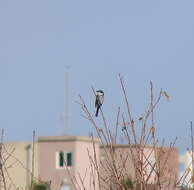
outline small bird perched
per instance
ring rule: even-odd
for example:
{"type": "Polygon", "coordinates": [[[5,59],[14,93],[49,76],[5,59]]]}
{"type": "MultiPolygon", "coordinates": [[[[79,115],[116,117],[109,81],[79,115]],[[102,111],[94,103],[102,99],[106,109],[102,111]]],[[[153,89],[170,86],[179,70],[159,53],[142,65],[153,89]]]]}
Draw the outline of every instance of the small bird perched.
{"type": "Polygon", "coordinates": [[[104,92],[101,90],[97,90],[96,93],[96,99],[95,101],[96,113],[95,115],[97,118],[99,110],[103,103],[104,99],[104,92]]]}

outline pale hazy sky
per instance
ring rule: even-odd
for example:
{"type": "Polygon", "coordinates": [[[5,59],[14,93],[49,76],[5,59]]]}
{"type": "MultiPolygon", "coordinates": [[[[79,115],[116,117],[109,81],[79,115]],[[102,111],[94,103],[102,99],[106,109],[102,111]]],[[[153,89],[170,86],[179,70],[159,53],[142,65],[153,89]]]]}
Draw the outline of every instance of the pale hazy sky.
{"type": "Polygon", "coordinates": [[[119,72],[124,77],[130,104],[135,120],[144,111],[149,100],[149,81],[152,80],[158,95],[160,88],[165,89],[172,97],[170,102],[161,101],[156,114],[157,132],[161,138],[165,137],[167,141],[178,136],[178,145],[182,149],[188,147],[190,133],[189,122],[194,119],[194,7],[194,1],[170,0],[157,1],[107,0],[89,1],[45,0],[0,0],[0,126],[6,130],[6,140],[14,141],[19,140],[30,140],[34,129],[37,135],[62,135],[66,133],[74,135],[87,135],[91,129],[88,122],[80,116],[81,112],[79,105],[75,103],[80,93],[82,95],[93,112],[94,99],[91,86],[105,90],[105,102],[103,109],[111,123],[115,122],[117,109],[119,105],[123,106],[118,76],[119,72]],[[65,74],[67,65],[69,68],[69,129],[65,128],[63,119],[65,99],[65,74]]]}

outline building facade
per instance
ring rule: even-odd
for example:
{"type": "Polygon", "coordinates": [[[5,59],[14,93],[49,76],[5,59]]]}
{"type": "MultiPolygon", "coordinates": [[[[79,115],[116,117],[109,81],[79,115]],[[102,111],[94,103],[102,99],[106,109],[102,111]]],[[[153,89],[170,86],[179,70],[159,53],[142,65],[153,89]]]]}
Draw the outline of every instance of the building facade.
{"type": "MultiPolygon", "coordinates": [[[[37,143],[38,143],[39,165],[39,171],[38,171],[40,179],[46,181],[51,181],[51,189],[57,190],[60,189],[66,190],[75,189],[83,189],[83,186],[89,190],[91,185],[91,180],[98,181],[95,179],[97,174],[93,175],[94,179],[91,179],[92,168],[91,170],[92,161],[96,158],[93,157],[99,158],[99,140],[94,138],[94,142],[91,138],[83,137],[76,137],[62,136],[60,137],[39,137],[37,143]]],[[[98,186],[98,184],[95,185],[98,186]]]]}
{"type": "MultiPolygon", "coordinates": [[[[4,176],[6,184],[6,188],[14,189],[18,188],[20,189],[24,189],[29,188],[32,182],[34,182],[31,180],[33,177],[33,180],[38,177],[38,152],[34,151],[34,156],[32,152],[32,143],[28,142],[12,142],[8,143],[4,143],[2,146],[1,153],[3,164],[2,162],[3,167],[3,171],[1,171],[1,179],[4,177],[2,176],[4,176]],[[33,155],[34,159],[33,164],[34,171],[32,168],[32,155],[33,155]]],[[[1,182],[1,187],[5,186],[2,179],[1,182]]],[[[37,151],[37,143],[35,143],[34,147],[37,151]]]]}
{"type": "Polygon", "coordinates": [[[180,163],[182,166],[180,174],[181,181],[180,183],[184,185],[182,186],[186,186],[192,188],[194,185],[193,170],[194,172],[194,154],[192,154],[192,151],[187,151],[182,155],[180,157],[180,163]]]}
{"type": "Polygon", "coordinates": [[[157,147],[149,146],[141,147],[138,145],[122,145],[116,144],[118,145],[108,146],[100,145],[100,174],[103,179],[101,181],[101,185],[106,188],[101,188],[105,190],[108,186],[111,189],[118,189],[115,187],[118,183],[116,179],[113,180],[115,177],[126,183],[136,184],[138,178],[145,181],[147,185],[152,185],[160,183],[161,189],[165,190],[167,189],[174,190],[178,178],[179,166],[178,151],[176,148],[168,147],[157,147]],[[156,173],[159,172],[159,175],[156,173]],[[117,172],[117,174],[114,173],[117,172]]]}
{"type": "MultiPolygon", "coordinates": [[[[37,183],[41,182],[49,184],[52,190],[94,190],[92,189],[98,190],[100,185],[102,190],[108,187],[114,189],[114,180],[111,176],[114,171],[113,167],[116,167],[119,174],[124,180],[136,181],[137,175],[135,168],[137,163],[134,164],[134,160],[138,155],[137,151],[138,145],[120,145],[108,146],[101,145],[99,139],[93,139],[88,137],[70,136],[53,136],[51,137],[39,137],[34,145],[34,152],[32,143],[27,142],[15,143],[5,143],[8,158],[5,166],[8,168],[9,174],[8,178],[12,179],[10,189],[16,189],[16,187],[23,189],[29,189],[33,181],[37,183]]],[[[178,159],[178,152],[176,148],[156,147],[153,152],[153,147],[147,146],[143,148],[142,156],[143,154],[142,164],[144,164],[144,177],[148,179],[147,184],[154,184],[156,181],[156,176],[154,172],[149,176],[150,171],[156,167],[155,164],[157,159],[158,163],[157,167],[160,167],[161,175],[160,181],[164,184],[168,184],[170,178],[170,187],[173,187],[177,179],[179,162],[178,159]]]]}

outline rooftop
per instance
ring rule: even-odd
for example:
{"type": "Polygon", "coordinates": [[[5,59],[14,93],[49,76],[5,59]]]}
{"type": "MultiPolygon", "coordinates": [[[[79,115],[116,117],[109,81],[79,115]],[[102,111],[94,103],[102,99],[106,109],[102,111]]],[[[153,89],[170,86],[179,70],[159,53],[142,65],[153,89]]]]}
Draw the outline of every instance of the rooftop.
{"type": "Polygon", "coordinates": [[[81,136],[41,136],[43,137],[38,137],[37,142],[51,142],[66,141],[79,141],[90,142],[94,141],[96,143],[100,143],[100,140],[98,138],[94,138],[81,136]]]}

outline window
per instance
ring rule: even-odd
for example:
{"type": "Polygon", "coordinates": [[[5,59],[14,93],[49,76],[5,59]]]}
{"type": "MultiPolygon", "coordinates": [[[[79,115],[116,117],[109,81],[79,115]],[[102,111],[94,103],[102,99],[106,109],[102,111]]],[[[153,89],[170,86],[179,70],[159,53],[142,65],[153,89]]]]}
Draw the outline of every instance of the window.
{"type": "Polygon", "coordinates": [[[64,153],[63,152],[59,152],[59,167],[64,167],[64,153]]]}
{"type": "Polygon", "coordinates": [[[67,164],[67,167],[71,167],[73,164],[73,159],[72,152],[66,152],[60,151],[56,153],[56,168],[65,168],[66,166],[67,164]],[[66,165],[65,164],[66,162],[66,165]]]}
{"type": "Polygon", "coordinates": [[[72,153],[68,153],[66,154],[67,160],[67,166],[72,166],[72,153]]]}

